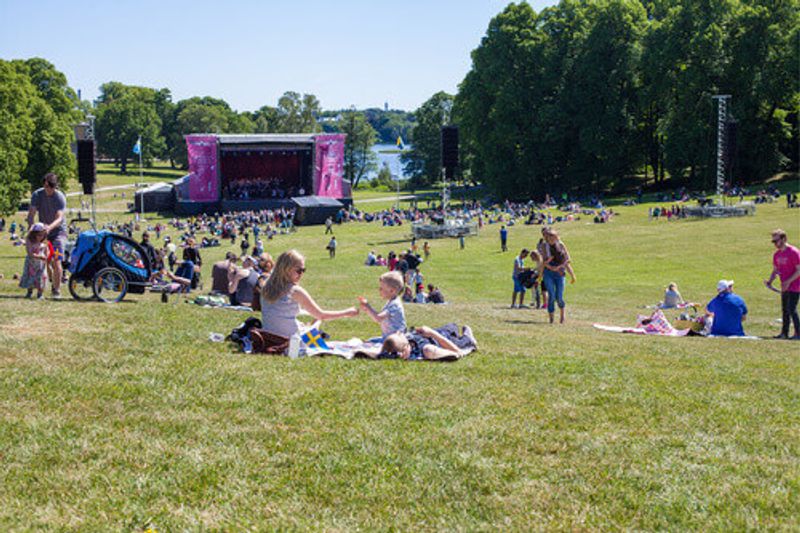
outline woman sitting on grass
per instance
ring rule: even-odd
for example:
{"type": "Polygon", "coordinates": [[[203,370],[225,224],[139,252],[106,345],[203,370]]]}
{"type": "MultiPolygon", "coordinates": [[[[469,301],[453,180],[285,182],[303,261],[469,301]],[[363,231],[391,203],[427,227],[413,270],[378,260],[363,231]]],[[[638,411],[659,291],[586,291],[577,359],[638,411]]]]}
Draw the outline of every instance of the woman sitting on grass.
{"type": "Polygon", "coordinates": [[[301,325],[297,318],[301,308],[318,320],[330,320],[356,316],[359,312],[357,308],[353,307],[337,311],[330,311],[321,309],[308,292],[298,284],[306,270],[304,257],[297,250],[290,250],[281,254],[278,258],[274,268],[261,293],[262,323],[262,328],[272,334],[288,338],[300,330],[301,325]]]}

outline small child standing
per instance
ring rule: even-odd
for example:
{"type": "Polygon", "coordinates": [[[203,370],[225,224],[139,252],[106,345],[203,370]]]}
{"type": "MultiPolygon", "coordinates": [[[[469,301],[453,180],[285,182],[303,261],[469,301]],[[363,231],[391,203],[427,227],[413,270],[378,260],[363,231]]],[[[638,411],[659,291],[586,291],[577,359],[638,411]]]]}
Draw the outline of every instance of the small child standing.
{"type": "Polygon", "coordinates": [[[377,323],[381,326],[382,335],[379,340],[383,341],[391,334],[399,332],[403,333],[406,329],[406,320],[402,300],[400,296],[404,286],[402,275],[396,271],[391,271],[380,276],[379,281],[379,293],[381,297],[387,301],[380,313],[376,312],[364,297],[359,297],[359,301],[362,309],[377,323]]]}
{"type": "Polygon", "coordinates": [[[33,289],[37,288],[37,298],[42,299],[45,286],[47,282],[47,269],[48,247],[45,241],[46,235],[46,231],[43,223],[36,223],[31,228],[26,239],[26,252],[27,252],[19,287],[27,289],[26,298],[31,298],[33,289]]]}

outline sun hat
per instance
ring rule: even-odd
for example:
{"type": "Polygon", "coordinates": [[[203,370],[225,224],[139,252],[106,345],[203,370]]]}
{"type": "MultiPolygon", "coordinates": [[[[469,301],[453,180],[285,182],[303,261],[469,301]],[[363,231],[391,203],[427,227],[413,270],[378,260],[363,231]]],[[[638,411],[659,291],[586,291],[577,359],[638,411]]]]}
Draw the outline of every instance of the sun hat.
{"type": "Polygon", "coordinates": [[[733,286],[735,281],[731,280],[720,280],[717,284],[717,291],[720,292],[727,290],[733,286]]]}
{"type": "Polygon", "coordinates": [[[42,222],[37,222],[31,227],[30,231],[35,232],[40,232],[45,231],[45,226],[42,222]]]}

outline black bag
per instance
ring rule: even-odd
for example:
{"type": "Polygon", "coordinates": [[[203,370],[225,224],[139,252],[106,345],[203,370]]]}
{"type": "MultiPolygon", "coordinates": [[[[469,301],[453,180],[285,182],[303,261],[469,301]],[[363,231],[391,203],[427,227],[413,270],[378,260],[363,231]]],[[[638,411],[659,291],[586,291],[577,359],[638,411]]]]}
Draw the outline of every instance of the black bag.
{"type": "Polygon", "coordinates": [[[262,327],[262,323],[260,319],[256,317],[249,317],[241,324],[232,330],[227,339],[228,340],[242,344],[244,340],[249,334],[251,329],[255,328],[259,329],[262,327]]]}
{"type": "Polygon", "coordinates": [[[538,280],[538,270],[526,270],[518,274],[518,280],[524,287],[529,289],[534,287],[538,280]]]}

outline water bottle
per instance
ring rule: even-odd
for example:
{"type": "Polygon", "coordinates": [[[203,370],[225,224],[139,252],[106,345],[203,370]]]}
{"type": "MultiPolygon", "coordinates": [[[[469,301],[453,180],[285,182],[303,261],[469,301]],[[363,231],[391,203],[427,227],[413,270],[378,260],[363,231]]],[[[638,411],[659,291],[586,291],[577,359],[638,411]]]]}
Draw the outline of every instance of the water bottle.
{"type": "Polygon", "coordinates": [[[297,359],[300,355],[300,341],[301,341],[299,332],[295,332],[290,338],[288,350],[288,356],[292,359],[297,359]]]}

